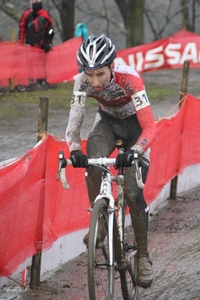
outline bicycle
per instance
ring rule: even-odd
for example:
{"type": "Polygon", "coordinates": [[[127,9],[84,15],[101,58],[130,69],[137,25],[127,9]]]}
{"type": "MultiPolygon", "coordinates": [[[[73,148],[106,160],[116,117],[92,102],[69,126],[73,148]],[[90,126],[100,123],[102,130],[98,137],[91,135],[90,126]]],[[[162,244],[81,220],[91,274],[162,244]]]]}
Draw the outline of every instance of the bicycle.
{"type": "MultiPolygon", "coordinates": [[[[103,158],[92,158],[88,160],[88,164],[102,169],[102,176],[100,192],[92,205],[88,210],[92,213],[90,222],[88,244],[88,281],[89,299],[94,300],[105,299],[110,300],[114,300],[115,272],[119,273],[121,284],[123,299],[128,300],[136,300],[138,296],[137,275],[137,247],[133,233],[132,237],[132,241],[126,241],[125,232],[125,224],[126,204],[123,193],[124,181],[124,168],[119,168],[116,176],[111,173],[110,166],[115,165],[115,158],[103,158]],[[112,192],[112,183],[117,184],[117,197],[114,199],[112,192]]],[[[65,169],[67,165],[72,164],[70,159],[65,160],[63,151],[60,151],[58,155],[59,157],[59,163],[57,177],[57,181],[61,177],[62,186],[68,190],[69,186],[67,182],[65,169]]],[[[145,188],[142,180],[141,167],[139,167],[139,157],[135,153],[133,163],[135,165],[136,173],[137,183],[140,188],[145,188]]],[[[119,153],[123,153],[123,140],[118,140],[116,144],[119,153]]]]}

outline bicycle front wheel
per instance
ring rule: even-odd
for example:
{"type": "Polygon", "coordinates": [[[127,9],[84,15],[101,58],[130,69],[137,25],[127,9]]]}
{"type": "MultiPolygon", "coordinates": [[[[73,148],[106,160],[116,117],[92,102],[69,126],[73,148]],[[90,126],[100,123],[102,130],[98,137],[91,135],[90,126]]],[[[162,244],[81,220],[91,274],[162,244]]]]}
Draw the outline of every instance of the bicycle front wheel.
{"type": "Polygon", "coordinates": [[[109,236],[108,230],[109,226],[108,224],[109,220],[108,207],[106,199],[102,198],[95,203],[92,211],[92,215],[90,224],[88,246],[88,277],[89,299],[92,300],[97,300],[104,299],[110,300],[114,299],[114,263],[110,264],[110,257],[113,257],[114,253],[113,246],[113,242],[110,251],[108,242],[109,236]]]}
{"type": "Polygon", "coordinates": [[[137,276],[137,246],[135,241],[134,234],[132,227],[133,226],[128,226],[125,230],[125,234],[124,241],[125,239],[124,250],[124,267],[120,270],[121,290],[122,288],[123,299],[131,300],[135,300],[138,299],[138,295],[137,276]]]}

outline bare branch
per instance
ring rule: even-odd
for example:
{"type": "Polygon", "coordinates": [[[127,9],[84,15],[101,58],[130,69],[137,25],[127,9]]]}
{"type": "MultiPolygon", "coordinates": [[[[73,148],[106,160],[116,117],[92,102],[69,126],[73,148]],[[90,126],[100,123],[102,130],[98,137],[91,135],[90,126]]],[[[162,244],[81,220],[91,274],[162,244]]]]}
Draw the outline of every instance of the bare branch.
{"type": "Polygon", "coordinates": [[[157,40],[161,38],[162,38],[162,34],[163,34],[167,26],[169,26],[172,20],[178,15],[182,12],[182,8],[181,8],[173,13],[174,14],[170,15],[171,8],[173,0],[170,0],[167,8],[165,14],[163,14],[163,18],[161,19],[166,20],[162,23],[159,21],[161,20],[160,15],[159,16],[159,20],[157,17],[155,13],[156,12],[151,9],[151,11],[146,5],[144,12],[147,19],[150,27],[154,35],[156,41],[157,40]],[[156,22],[156,26],[155,27],[154,22],[156,22]]]}
{"type": "Polygon", "coordinates": [[[0,10],[1,10],[16,21],[18,23],[20,19],[20,15],[17,12],[14,6],[13,7],[9,7],[8,5],[8,7],[3,3],[4,4],[0,3],[0,10]]]}
{"type": "Polygon", "coordinates": [[[115,19],[108,16],[107,11],[106,5],[104,1],[104,9],[102,10],[97,10],[91,6],[87,0],[84,2],[89,6],[83,7],[82,5],[78,5],[77,3],[76,7],[77,9],[92,17],[93,20],[94,18],[95,17],[101,19],[106,20],[119,28],[121,32],[122,33],[126,35],[127,33],[127,29],[123,26],[125,25],[115,19]]]}

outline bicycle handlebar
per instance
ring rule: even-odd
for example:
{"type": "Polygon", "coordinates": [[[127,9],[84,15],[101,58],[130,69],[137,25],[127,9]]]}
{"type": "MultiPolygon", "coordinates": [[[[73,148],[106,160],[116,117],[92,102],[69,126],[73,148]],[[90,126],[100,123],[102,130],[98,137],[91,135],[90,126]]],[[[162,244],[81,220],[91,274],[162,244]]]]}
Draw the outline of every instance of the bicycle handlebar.
{"type": "MultiPolygon", "coordinates": [[[[59,151],[58,157],[59,161],[58,170],[56,178],[57,182],[60,178],[63,188],[67,189],[71,188],[70,187],[67,181],[65,169],[67,166],[68,165],[72,165],[72,163],[70,159],[65,159],[63,151],[59,151]]],[[[116,158],[112,158],[102,157],[100,158],[92,158],[88,159],[88,165],[90,165],[102,167],[107,167],[111,166],[115,164],[116,158]]],[[[134,155],[134,159],[132,163],[133,164],[135,164],[136,170],[136,179],[138,186],[142,189],[144,188],[144,184],[142,180],[142,174],[141,167],[139,167],[139,165],[138,154],[134,155]]]]}

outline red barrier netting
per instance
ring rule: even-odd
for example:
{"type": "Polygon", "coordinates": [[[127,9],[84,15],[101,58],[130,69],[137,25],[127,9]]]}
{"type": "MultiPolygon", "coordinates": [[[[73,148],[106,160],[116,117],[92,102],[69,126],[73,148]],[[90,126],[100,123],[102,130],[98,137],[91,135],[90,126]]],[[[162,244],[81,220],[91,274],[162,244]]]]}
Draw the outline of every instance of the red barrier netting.
{"type": "Polygon", "coordinates": [[[163,119],[157,123],[158,135],[152,146],[151,157],[151,164],[147,182],[146,181],[144,192],[145,197],[148,203],[154,200],[166,183],[170,181],[174,177],[182,172],[186,167],[200,162],[200,126],[199,122],[200,112],[200,99],[188,94],[184,99],[182,106],[177,114],[170,118],[163,119]]]}
{"type": "MultiPolygon", "coordinates": [[[[67,166],[67,177],[71,188],[68,190],[64,190],[60,182],[55,180],[58,166],[58,153],[61,149],[65,152],[65,156],[69,158],[69,152],[66,144],[64,140],[60,140],[48,134],[37,146],[29,151],[22,157],[17,159],[15,162],[6,164],[0,168],[0,226],[1,230],[0,235],[0,276],[6,276],[11,275],[21,263],[42,249],[47,249],[51,247],[53,242],[63,235],[72,232],[88,227],[90,215],[87,211],[89,204],[84,177],[85,169],[75,169],[71,166],[67,166]]],[[[183,170],[186,167],[200,162],[200,126],[199,122],[200,112],[200,100],[190,95],[187,95],[179,112],[170,118],[157,121],[158,135],[152,146],[151,155],[151,163],[149,175],[144,190],[146,200],[149,205],[160,192],[164,185],[168,182],[176,175],[180,174],[183,170]]],[[[83,150],[85,150],[86,141],[82,141],[83,150]]]]}
{"type": "MultiPolygon", "coordinates": [[[[43,50],[16,42],[0,42],[0,64],[1,68],[0,77],[0,86],[8,86],[10,78],[14,79],[14,85],[27,85],[30,79],[44,78],[49,83],[56,83],[64,81],[73,81],[75,77],[79,72],[79,68],[76,62],[76,53],[82,41],[82,37],[76,37],[53,47],[50,52],[46,53],[43,50]]],[[[198,55],[200,48],[200,36],[194,33],[185,30],[181,30],[170,37],[135,47],[124,49],[117,51],[115,60],[116,64],[126,64],[132,66],[139,72],[144,72],[161,69],[182,68],[185,61],[190,61],[190,68],[199,68],[200,66],[198,55]]]]}
{"type": "Polygon", "coordinates": [[[82,37],[76,37],[65,42],[57,46],[54,46],[50,52],[46,53],[42,50],[25,44],[21,44],[16,42],[8,42],[0,44],[0,63],[1,67],[0,78],[0,86],[9,86],[9,79],[14,79],[15,85],[26,85],[29,83],[29,79],[46,78],[48,83],[54,83],[61,82],[65,80],[71,81],[74,80],[74,76],[79,73],[79,68],[76,62],[76,53],[82,41],[82,37]]]}

